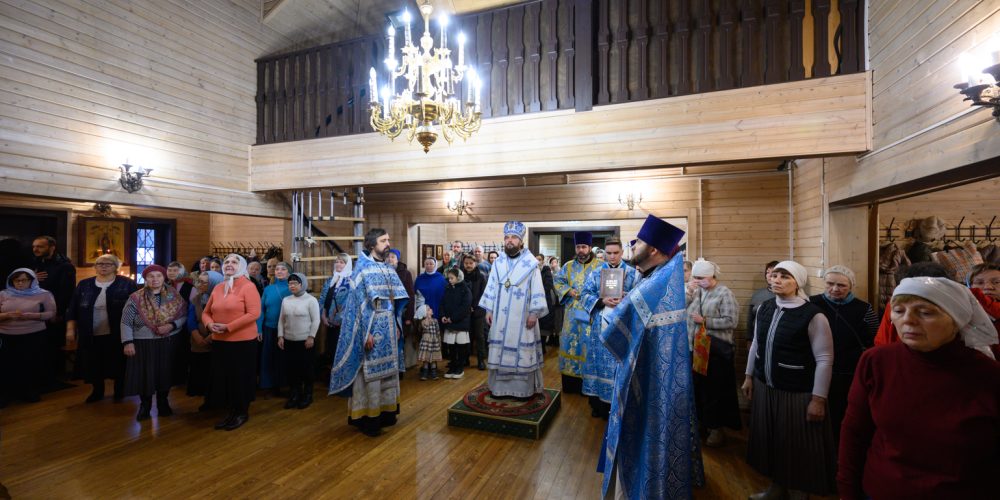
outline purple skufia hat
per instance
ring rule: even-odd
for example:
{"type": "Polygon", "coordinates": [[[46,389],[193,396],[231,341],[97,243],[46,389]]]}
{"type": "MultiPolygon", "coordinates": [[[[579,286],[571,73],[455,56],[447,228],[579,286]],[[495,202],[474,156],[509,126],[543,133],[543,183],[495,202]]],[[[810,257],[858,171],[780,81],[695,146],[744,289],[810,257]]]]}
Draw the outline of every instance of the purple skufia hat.
{"type": "Polygon", "coordinates": [[[637,235],[638,239],[666,254],[671,253],[678,245],[686,232],[651,214],[647,218],[637,235]]]}
{"type": "Polygon", "coordinates": [[[579,232],[574,232],[574,244],[579,245],[583,244],[585,245],[592,246],[593,240],[593,236],[591,232],[583,231],[579,232]]]}

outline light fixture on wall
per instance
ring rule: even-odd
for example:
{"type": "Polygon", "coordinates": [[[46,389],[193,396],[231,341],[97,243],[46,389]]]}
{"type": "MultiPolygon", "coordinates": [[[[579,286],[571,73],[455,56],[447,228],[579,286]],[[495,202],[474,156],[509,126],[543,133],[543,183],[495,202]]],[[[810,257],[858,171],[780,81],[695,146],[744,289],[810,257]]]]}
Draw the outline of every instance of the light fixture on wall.
{"type": "Polygon", "coordinates": [[[452,201],[447,201],[446,206],[449,211],[456,212],[460,216],[469,211],[469,210],[473,203],[468,201],[464,200],[462,192],[460,190],[459,199],[452,201]]]}
{"type": "Polygon", "coordinates": [[[129,193],[134,193],[140,190],[143,186],[143,178],[148,177],[153,169],[146,169],[140,166],[134,166],[130,164],[127,161],[120,166],[121,174],[119,180],[121,186],[129,193]]]}
{"type": "Polygon", "coordinates": [[[967,53],[962,53],[959,58],[959,63],[962,74],[962,82],[953,86],[968,100],[972,101],[971,105],[991,107],[993,116],[1000,121],[1000,79],[1000,37],[994,36],[990,44],[988,55],[974,56],[967,53]]]}
{"type": "Polygon", "coordinates": [[[632,210],[642,202],[643,199],[641,191],[637,193],[630,192],[626,193],[619,193],[618,197],[618,201],[620,205],[625,206],[628,210],[632,210]]]}
{"type": "Polygon", "coordinates": [[[412,43],[409,11],[404,11],[402,18],[404,37],[400,62],[395,58],[395,35],[397,27],[391,24],[388,28],[388,44],[385,62],[388,72],[387,84],[379,91],[377,74],[374,66],[370,70],[370,123],[374,130],[393,139],[406,131],[408,141],[418,140],[426,154],[437,139],[439,131],[450,144],[456,136],[465,140],[480,129],[481,123],[480,98],[481,82],[473,69],[466,67],[464,59],[465,34],[458,33],[458,64],[453,64],[447,42],[447,15],[440,16],[438,22],[440,28],[439,45],[435,48],[429,25],[433,8],[428,0],[421,0],[419,9],[424,22],[424,31],[419,40],[419,47],[412,43]],[[407,85],[396,93],[395,79],[404,76],[407,85]],[[463,79],[466,83],[463,92],[463,79]],[[468,79],[464,78],[468,70],[468,79]]]}

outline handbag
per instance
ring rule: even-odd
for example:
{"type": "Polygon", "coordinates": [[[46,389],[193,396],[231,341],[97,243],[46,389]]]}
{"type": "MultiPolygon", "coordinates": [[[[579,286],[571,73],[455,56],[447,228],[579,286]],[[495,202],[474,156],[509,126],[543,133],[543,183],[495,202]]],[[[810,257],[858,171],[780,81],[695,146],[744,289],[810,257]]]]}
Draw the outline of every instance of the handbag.
{"type": "MultiPolygon", "coordinates": [[[[693,338],[693,346],[692,369],[694,372],[704,376],[707,375],[711,346],[711,338],[707,333],[704,321],[699,327],[693,338]]],[[[699,312],[703,318],[701,306],[701,298],[699,298],[699,312]]]]}

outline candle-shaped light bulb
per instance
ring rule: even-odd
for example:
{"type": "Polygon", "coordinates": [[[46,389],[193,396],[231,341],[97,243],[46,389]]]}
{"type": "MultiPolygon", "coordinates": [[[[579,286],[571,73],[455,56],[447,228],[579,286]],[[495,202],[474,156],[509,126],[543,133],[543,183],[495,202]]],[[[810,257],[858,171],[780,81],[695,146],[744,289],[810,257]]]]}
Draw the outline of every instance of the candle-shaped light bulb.
{"type": "Polygon", "coordinates": [[[478,75],[474,68],[469,70],[468,77],[468,85],[467,98],[466,102],[471,103],[474,101],[474,96],[475,88],[477,84],[478,80],[478,75]]]}
{"type": "Polygon", "coordinates": [[[404,10],[402,18],[403,22],[405,26],[405,45],[407,46],[411,45],[411,29],[410,25],[411,21],[411,16],[408,10],[404,10]]]}
{"type": "Polygon", "coordinates": [[[441,34],[441,48],[447,48],[446,35],[446,30],[449,20],[447,14],[442,14],[439,18],[439,22],[441,34]]]}
{"type": "Polygon", "coordinates": [[[373,104],[378,102],[377,83],[376,71],[373,66],[370,69],[370,79],[369,83],[370,87],[370,100],[373,104]]]}
{"type": "Polygon", "coordinates": [[[395,30],[392,25],[389,25],[387,30],[388,38],[388,60],[394,60],[395,45],[394,41],[395,37],[395,30]]]}
{"type": "Polygon", "coordinates": [[[383,115],[386,119],[389,113],[390,97],[390,92],[387,86],[382,87],[383,111],[383,115]]]}
{"type": "Polygon", "coordinates": [[[459,45],[458,60],[458,67],[464,66],[464,45],[466,38],[463,32],[459,32],[457,40],[459,45]]]}
{"type": "Polygon", "coordinates": [[[481,93],[482,83],[477,77],[475,84],[475,111],[479,111],[481,102],[481,93]]]}

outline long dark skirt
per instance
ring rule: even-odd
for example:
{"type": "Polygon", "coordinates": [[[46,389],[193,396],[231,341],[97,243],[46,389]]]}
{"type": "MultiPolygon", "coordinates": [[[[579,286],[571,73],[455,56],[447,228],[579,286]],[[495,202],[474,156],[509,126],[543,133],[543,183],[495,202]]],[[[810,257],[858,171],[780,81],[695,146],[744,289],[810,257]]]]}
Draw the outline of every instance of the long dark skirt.
{"type": "Polygon", "coordinates": [[[235,341],[234,342],[218,341],[213,342],[213,346],[211,366],[212,380],[210,399],[214,404],[238,413],[245,414],[248,409],[250,402],[254,400],[256,387],[256,368],[257,348],[258,340],[235,341]]]}
{"type": "Polygon", "coordinates": [[[284,353],[277,345],[277,329],[264,326],[262,333],[262,340],[259,344],[259,362],[260,388],[267,389],[275,388],[279,389],[286,384],[285,380],[284,371],[285,364],[283,359],[284,353]]]}
{"type": "Polygon", "coordinates": [[[190,346],[190,332],[186,326],[176,334],[178,340],[175,344],[175,349],[173,361],[173,366],[172,381],[173,385],[183,385],[187,382],[187,378],[189,374],[189,366],[191,353],[190,346]]]}
{"type": "Polygon", "coordinates": [[[133,343],[135,350],[135,355],[126,359],[125,395],[152,396],[154,392],[165,395],[169,392],[172,382],[173,360],[178,340],[176,335],[154,339],[136,339],[133,343]]]}
{"type": "Polygon", "coordinates": [[[211,380],[212,352],[191,352],[189,359],[189,368],[186,392],[188,396],[205,396],[208,392],[211,385],[211,380]]]}
{"type": "Polygon", "coordinates": [[[45,359],[47,343],[46,329],[34,333],[13,335],[0,334],[0,399],[20,398],[29,401],[37,401],[39,396],[40,384],[44,377],[46,364],[45,359]]]}
{"type": "Polygon", "coordinates": [[[811,398],[810,393],[796,393],[771,388],[754,377],[747,461],[752,467],[778,484],[787,488],[819,495],[829,495],[837,492],[834,479],[837,449],[832,436],[829,416],[820,423],[806,422],[806,410],[811,398]]]}
{"type": "Polygon", "coordinates": [[[124,380],[125,372],[125,358],[123,354],[123,345],[119,336],[110,334],[108,335],[94,336],[85,343],[81,343],[78,352],[78,362],[82,364],[82,371],[84,378],[87,383],[98,385],[103,384],[104,379],[124,380]]]}
{"type": "Polygon", "coordinates": [[[726,427],[736,430],[743,428],[738,403],[733,352],[733,345],[713,337],[711,344],[707,375],[693,374],[697,412],[699,423],[709,429],[714,429],[726,427]]]}

